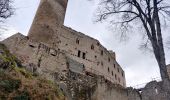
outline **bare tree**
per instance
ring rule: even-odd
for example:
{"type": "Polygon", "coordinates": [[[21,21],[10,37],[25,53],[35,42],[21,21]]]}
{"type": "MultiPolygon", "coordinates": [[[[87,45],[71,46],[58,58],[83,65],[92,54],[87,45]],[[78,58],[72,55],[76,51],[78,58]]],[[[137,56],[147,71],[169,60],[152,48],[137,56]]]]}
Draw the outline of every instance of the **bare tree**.
{"type": "Polygon", "coordinates": [[[163,40],[162,35],[161,26],[162,18],[166,20],[168,20],[168,18],[170,15],[170,7],[165,0],[101,0],[99,8],[97,12],[97,21],[104,21],[106,20],[112,23],[112,24],[120,26],[121,30],[123,30],[121,34],[123,36],[124,36],[126,32],[135,20],[137,20],[139,21],[137,22],[142,24],[142,26],[145,30],[144,34],[147,36],[148,40],[146,44],[147,47],[147,43],[150,42],[151,45],[156,59],[160,69],[161,77],[164,81],[164,79],[169,79],[168,73],[167,70],[165,56],[163,40]]]}
{"type": "Polygon", "coordinates": [[[11,5],[12,1],[10,0],[0,0],[0,22],[1,22],[5,21],[3,20],[8,18],[12,16],[10,15],[13,15],[13,10],[14,10],[11,5]]]}

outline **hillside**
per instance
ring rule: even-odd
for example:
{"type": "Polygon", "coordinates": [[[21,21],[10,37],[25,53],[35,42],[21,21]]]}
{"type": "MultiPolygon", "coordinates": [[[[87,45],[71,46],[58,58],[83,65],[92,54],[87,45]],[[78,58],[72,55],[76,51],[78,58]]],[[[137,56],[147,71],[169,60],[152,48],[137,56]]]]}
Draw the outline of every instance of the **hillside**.
{"type": "Polygon", "coordinates": [[[59,89],[57,85],[52,82],[41,77],[36,74],[31,73],[25,70],[18,59],[10,53],[8,49],[2,44],[0,44],[0,100],[66,100],[65,96],[63,94],[59,89]]]}

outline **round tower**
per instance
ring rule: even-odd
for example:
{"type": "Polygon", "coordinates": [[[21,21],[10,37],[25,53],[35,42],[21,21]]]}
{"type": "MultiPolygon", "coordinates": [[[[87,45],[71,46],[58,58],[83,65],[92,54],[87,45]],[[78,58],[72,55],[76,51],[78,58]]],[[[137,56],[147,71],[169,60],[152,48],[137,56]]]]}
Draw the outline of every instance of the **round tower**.
{"type": "Polygon", "coordinates": [[[63,25],[64,21],[65,15],[67,4],[68,1],[66,0],[41,0],[41,2],[40,3],[34,19],[29,32],[28,35],[28,37],[35,41],[43,42],[47,42],[52,38],[55,33],[55,29],[54,28],[58,27],[62,25],[63,25]]]}

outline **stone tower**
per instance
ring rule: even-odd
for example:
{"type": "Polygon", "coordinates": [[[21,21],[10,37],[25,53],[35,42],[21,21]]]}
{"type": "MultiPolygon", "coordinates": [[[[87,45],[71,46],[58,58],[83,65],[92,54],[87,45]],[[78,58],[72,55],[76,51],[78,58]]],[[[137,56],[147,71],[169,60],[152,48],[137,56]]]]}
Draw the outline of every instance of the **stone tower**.
{"type": "Polygon", "coordinates": [[[39,7],[36,14],[33,22],[29,32],[28,35],[28,37],[35,41],[40,42],[46,42],[48,43],[51,38],[52,40],[52,38],[56,32],[56,28],[61,26],[62,24],[63,26],[65,15],[67,4],[68,1],[66,0],[41,0],[39,7]]]}

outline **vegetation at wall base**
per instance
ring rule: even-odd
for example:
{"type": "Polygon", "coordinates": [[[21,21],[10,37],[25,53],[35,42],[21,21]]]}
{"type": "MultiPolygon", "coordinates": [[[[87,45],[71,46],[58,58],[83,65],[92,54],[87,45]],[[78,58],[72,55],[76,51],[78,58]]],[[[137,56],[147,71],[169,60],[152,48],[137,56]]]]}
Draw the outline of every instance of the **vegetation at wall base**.
{"type": "Polygon", "coordinates": [[[9,50],[2,44],[0,44],[0,100],[65,100],[65,96],[64,95],[60,90],[56,84],[37,75],[35,76],[33,73],[26,71],[17,58],[9,52],[9,50]]]}

